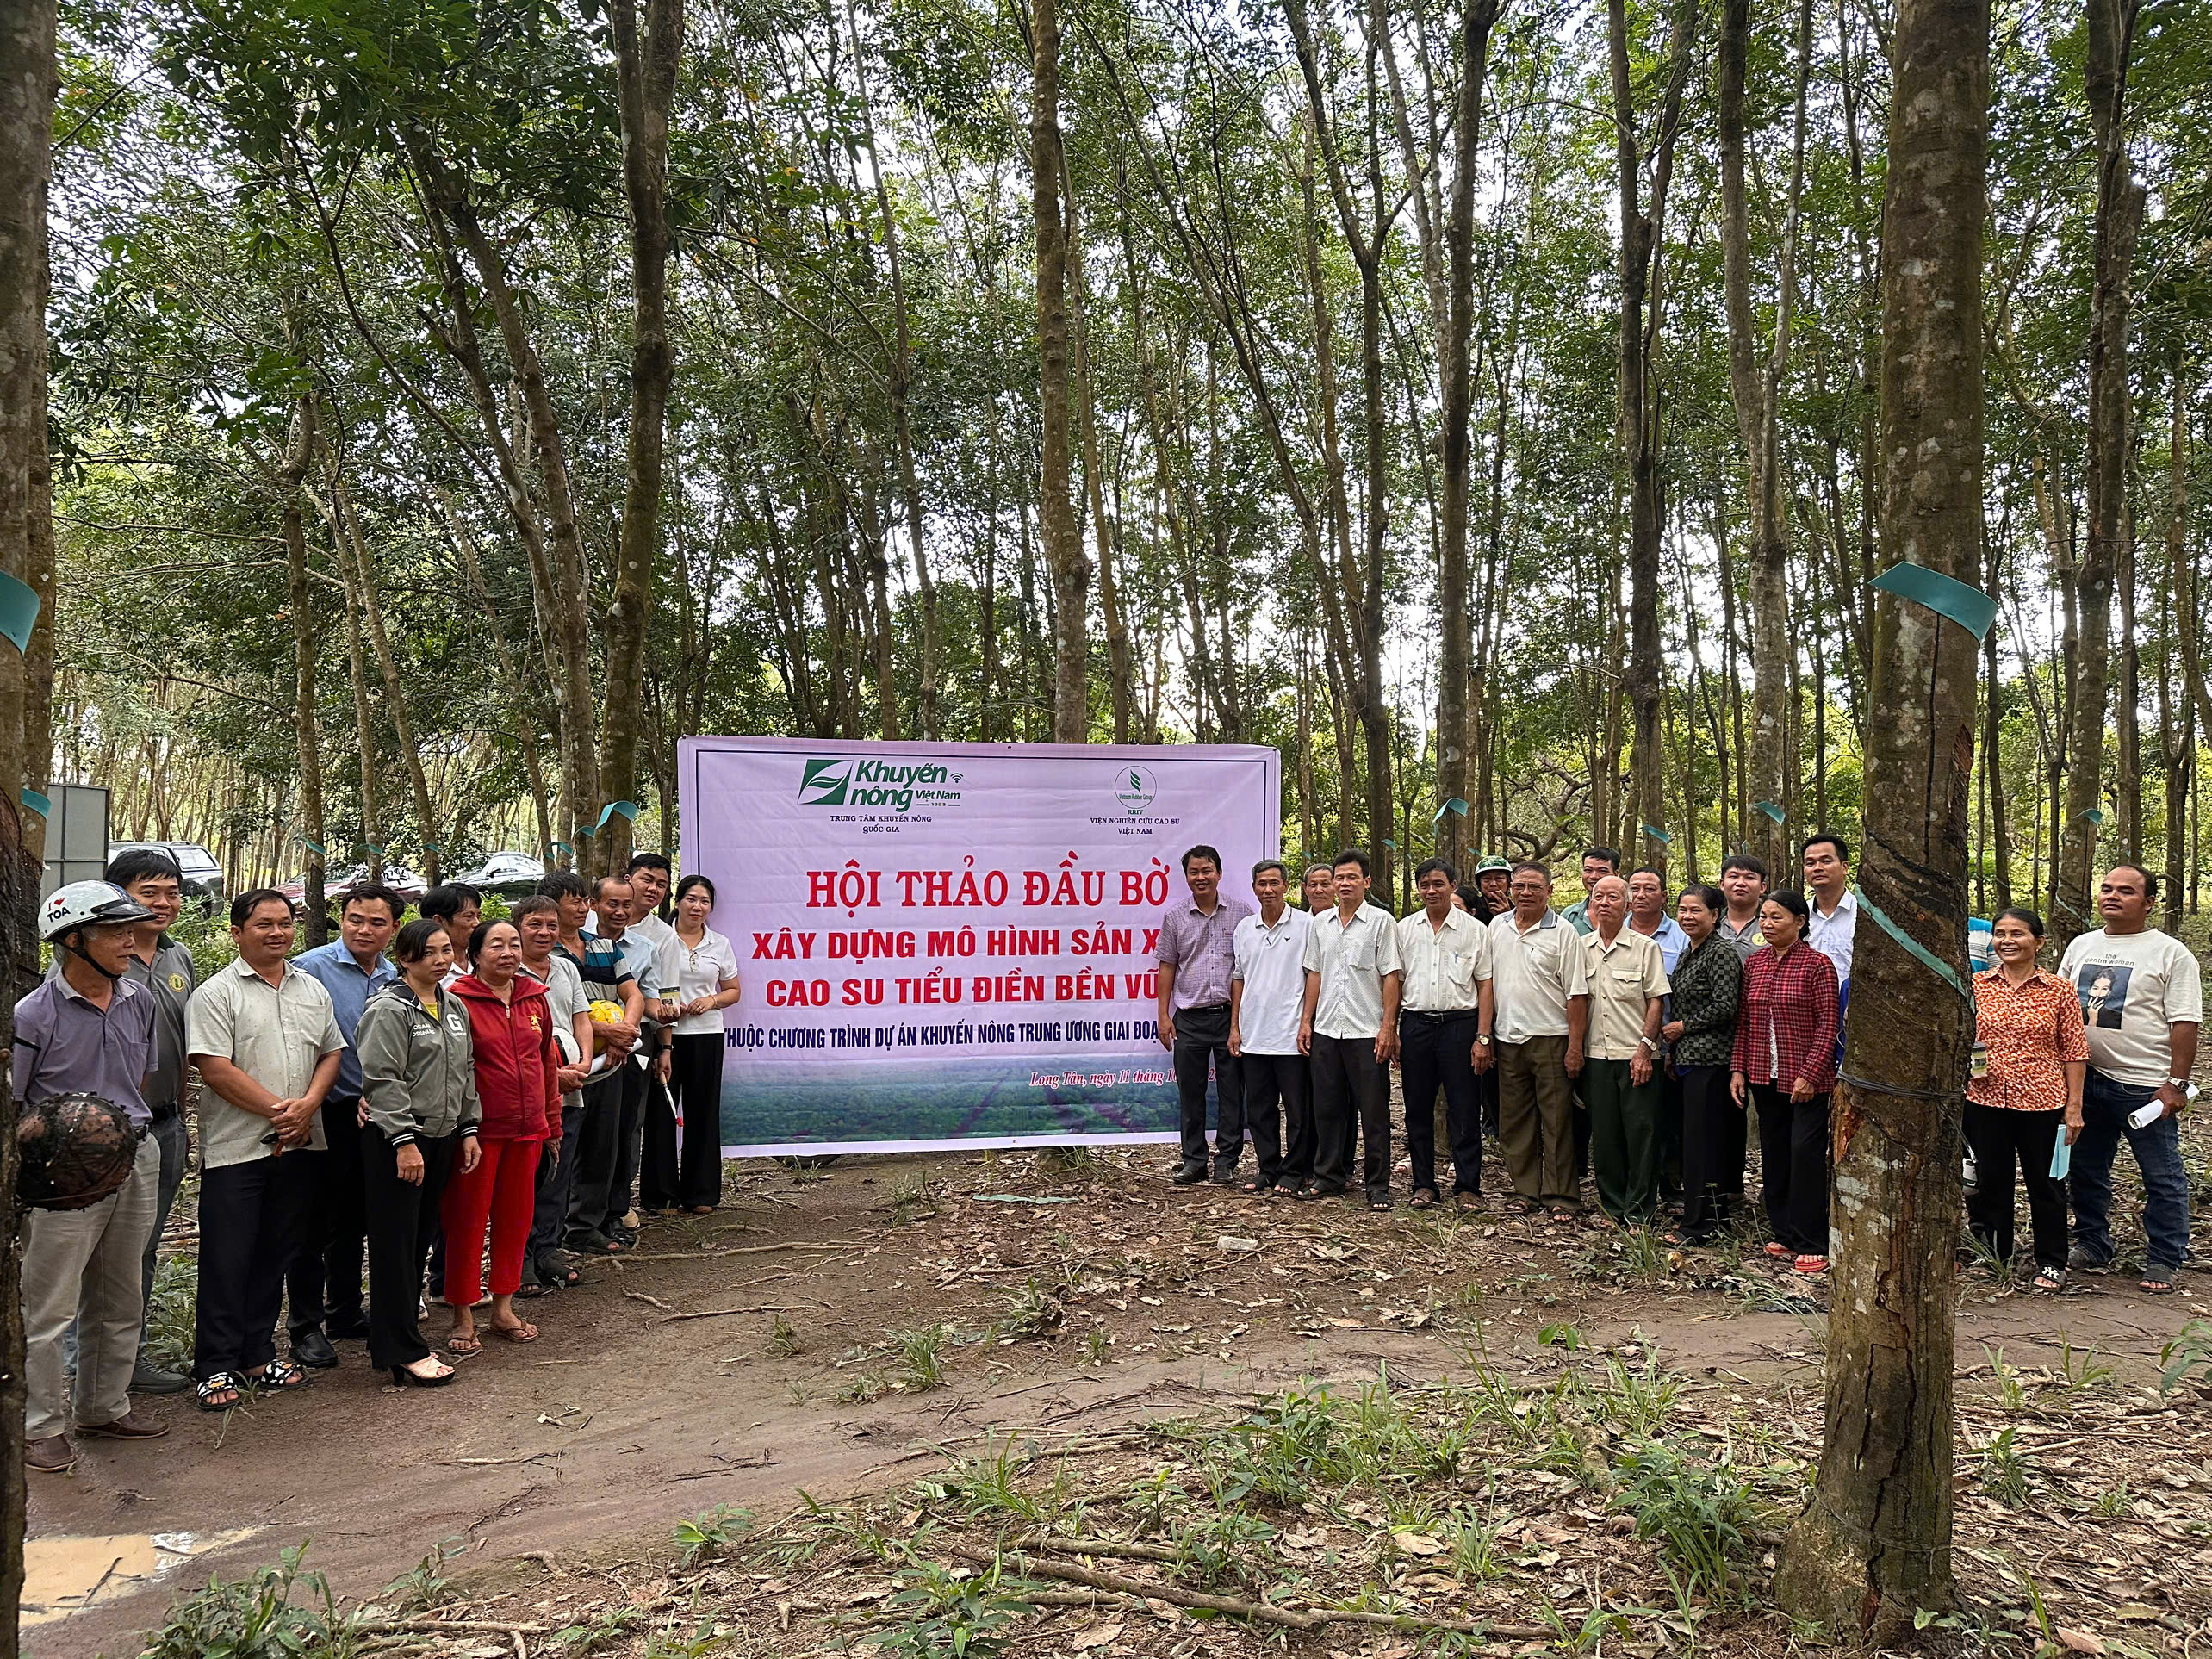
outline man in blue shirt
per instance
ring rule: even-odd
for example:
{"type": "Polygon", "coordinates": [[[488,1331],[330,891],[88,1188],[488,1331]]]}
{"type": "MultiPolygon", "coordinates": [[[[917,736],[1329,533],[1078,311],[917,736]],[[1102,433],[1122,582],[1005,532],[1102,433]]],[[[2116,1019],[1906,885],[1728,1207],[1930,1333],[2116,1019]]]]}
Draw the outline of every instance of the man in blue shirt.
{"type": "Polygon", "coordinates": [[[321,1110],[327,1151],[290,1154],[314,1159],[316,1195],[305,1236],[288,1272],[289,1329],[292,1356],[301,1364],[324,1370],[339,1364],[332,1339],[360,1339],[368,1334],[362,1305],[365,1229],[361,1145],[363,1078],[353,1035],[369,997],[399,977],[384,953],[397,931],[405,901],[382,885],[364,885],[348,893],[341,913],[340,940],[302,953],[292,965],[325,986],[345,1043],[337,1079],[321,1110]]]}

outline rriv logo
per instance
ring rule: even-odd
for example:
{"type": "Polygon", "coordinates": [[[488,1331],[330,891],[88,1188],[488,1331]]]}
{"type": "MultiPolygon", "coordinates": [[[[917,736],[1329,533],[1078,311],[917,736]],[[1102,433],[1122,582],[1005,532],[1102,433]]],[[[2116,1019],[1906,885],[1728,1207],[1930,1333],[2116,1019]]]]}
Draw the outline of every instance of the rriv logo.
{"type": "Polygon", "coordinates": [[[804,765],[797,797],[800,805],[821,806],[879,806],[905,813],[918,799],[929,805],[954,805],[960,801],[960,791],[943,786],[960,782],[960,774],[934,762],[900,763],[857,757],[809,759],[804,765]]]}

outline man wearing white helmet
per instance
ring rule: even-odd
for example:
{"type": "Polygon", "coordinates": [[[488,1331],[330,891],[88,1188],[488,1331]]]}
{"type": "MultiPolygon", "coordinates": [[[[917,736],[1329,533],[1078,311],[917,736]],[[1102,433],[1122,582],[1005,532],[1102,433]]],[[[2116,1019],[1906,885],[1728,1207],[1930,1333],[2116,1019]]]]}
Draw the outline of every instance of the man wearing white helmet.
{"type": "Polygon", "coordinates": [[[28,1211],[24,1221],[22,1273],[26,1345],[25,1468],[33,1472],[65,1473],[76,1463],[64,1352],[64,1337],[74,1322],[78,1336],[72,1417],[78,1436],[122,1439],[158,1438],[167,1429],[133,1411],[128,1394],[144,1321],[142,1258],[154,1220],[160,1173],[160,1148],[146,1135],[151,1116],[142,1084],[156,1061],[152,995],[124,978],[139,926],[152,914],[115,885],[93,880],[61,886],[40,908],[40,936],[53,946],[59,971],[16,1004],[12,1073],[16,1097],[28,1107],[65,1094],[95,1094],[124,1110],[139,1138],[131,1172],[118,1190],[84,1209],[28,1211]]]}

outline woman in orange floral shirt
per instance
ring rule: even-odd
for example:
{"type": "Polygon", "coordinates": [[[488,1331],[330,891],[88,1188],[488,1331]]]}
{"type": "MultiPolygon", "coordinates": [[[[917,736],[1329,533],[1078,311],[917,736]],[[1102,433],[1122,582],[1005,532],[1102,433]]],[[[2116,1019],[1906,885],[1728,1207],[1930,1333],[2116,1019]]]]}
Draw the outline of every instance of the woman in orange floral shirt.
{"type": "Polygon", "coordinates": [[[2059,1134],[2071,1146],[2083,1125],[2083,1094],[2088,1053],[2078,996],[2070,984],[2035,965],[2044,926],[2036,913],[2016,908],[2003,910],[1993,923],[1994,966],[1974,976],[1979,1040],[1987,1052],[1986,1072],[1969,1082],[1964,1128],[1975,1158],[1979,1179],[1967,1205],[1972,1233],[2001,1261],[2010,1261],[2014,1248],[2014,1171],[2016,1160],[2029,1195],[2039,1290],[2057,1290],[2066,1282],[2067,1209],[2065,1183],[2050,1173],[2059,1134]]]}

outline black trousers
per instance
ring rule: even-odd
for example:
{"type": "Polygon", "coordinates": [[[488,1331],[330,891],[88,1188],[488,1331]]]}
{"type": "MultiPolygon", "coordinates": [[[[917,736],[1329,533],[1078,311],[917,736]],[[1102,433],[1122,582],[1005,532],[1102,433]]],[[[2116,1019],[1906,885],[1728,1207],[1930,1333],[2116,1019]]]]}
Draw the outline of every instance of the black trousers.
{"type": "MultiPolygon", "coordinates": [[[[585,1116],[578,1134],[565,1223],[567,1234],[573,1238],[605,1232],[615,1193],[621,1154],[622,1129],[625,1117],[634,1113],[633,1096],[642,1097],[643,1072],[626,1059],[612,1078],[584,1091],[585,1116]]],[[[622,1205],[612,1212],[618,1219],[626,1208],[626,1193],[622,1205]]]]}
{"type": "Polygon", "coordinates": [[[1656,1130],[1660,1196],[1662,1202],[1680,1202],[1684,1193],[1684,1138],[1685,1098],[1681,1083],[1670,1068],[1662,1064],[1656,1077],[1661,1087],[1656,1130]]]}
{"type": "Polygon", "coordinates": [[[648,1096],[662,1092],[657,1076],[658,1045],[666,1039],[655,1029],[651,1057],[643,1067],[630,1066],[622,1112],[617,1128],[616,1163],[607,1209],[600,1230],[610,1233],[619,1225],[631,1209],[641,1168],[643,1122],[648,1096]]]}
{"type": "Polygon", "coordinates": [[[1309,1091],[1309,1065],[1303,1054],[1255,1054],[1248,1051],[1239,1058],[1245,1097],[1245,1119],[1258,1164],[1258,1177],[1264,1185],[1297,1188],[1311,1184],[1316,1149],[1309,1091]]]}
{"type": "Polygon", "coordinates": [[[1216,1103],[1213,1165],[1215,1178],[1226,1178],[1240,1161],[1245,1134],[1244,1094],[1240,1063],[1227,1047],[1231,1006],[1226,1003],[1187,1008],[1175,1012],[1172,1063],[1178,1090],[1181,1162],[1185,1169],[1202,1169],[1207,1165],[1208,1082],[1211,1072],[1216,1103]]]}
{"type": "Polygon", "coordinates": [[[1341,1193],[1349,1184],[1351,1171],[1346,1124],[1355,1125],[1364,1136],[1364,1185],[1370,1198],[1386,1196],[1389,1190],[1390,1153],[1389,1068],[1375,1056],[1375,1037],[1332,1038],[1315,1033],[1311,1040],[1312,1081],[1317,1151],[1314,1185],[1320,1191],[1341,1193]]]}
{"type": "Polygon", "coordinates": [[[673,1038],[670,1085],[653,1088],[647,1098],[639,1202],[647,1209],[716,1207],[720,1203],[722,1178],[720,1104],[725,1041],[721,1032],[677,1035],[673,1038]]]}
{"type": "Polygon", "coordinates": [[[400,1180],[396,1167],[397,1148],[372,1124],[363,1130],[361,1159],[369,1278],[369,1347],[371,1362],[381,1371],[409,1365],[427,1357],[431,1351],[419,1330],[419,1314],[427,1242],[437,1224],[441,1197],[457,1153],[458,1136],[419,1140],[415,1144],[423,1159],[423,1177],[419,1185],[400,1180]]]}
{"type": "Polygon", "coordinates": [[[1470,1063],[1480,1016],[1471,1011],[1446,1015],[1403,1011],[1399,1018],[1400,1062],[1405,1101],[1405,1131],[1414,1190],[1434,1190],[1434,1105],[1440,1085],[1446,1103],[1446,1128],[1454,1171],[1454,1190],[1475,1193],[1480,1190],[1482,1142],[1476,1078],[1470,1063]]]}
{"type": "Polygon", "coordinates": [[[288,1333],[294,1340],[320,1328],[334,1334],[359,1335],[364,1325],[363,1275],[364,1248],[362,1162],[363,1127],[359,1123],[360,1099],[333,1095],[325,1101],[321,1118],[328,1151],[318,1156],[318,1189],[304,1221],[304,1230],[288,1275],[288,1333]]]}
{"type": "Polygon", "coordinates": [[[328,1154],[302,1150],[203,1170],[199,1202],[200,1242],[193,1376],[203,1381],[219,1373],[239,1373],[264,1366],[275,1358],[274,1331],[283,1306],[286,1275],[319,1194],[320,1165],[328,1154]]]}
{"type": "Polygon", "coordinates": [[[1793,1103],[1786,1088],[1754,1084],[1750,1090],[1759,1117],[1764,1205],[1774,1239],[1796,1254],[1826,1256],[1829,1239],[1829,1165],[1830,1095],[1818,1093],[1802,1103],[1793,1103]]]}
{"type": "MultiPolygon", "coordinates": [[[[531,1261],[561,1247],[567,1232],[583,1130],[590,1117],[594,1100],[601,1090],[616,1086],[612,1081],[595,1090],[564,1095],[559,1156],[552,1157],[550,1147],[542,1154],[537,1166],[532,1227],[528,1246],[531,1261]]],[[[433,1283],[443,1285],[443,1277],[434,1277],[433,1283]]]]}
{"type": "Polygon", "coordinates": [[[1678,1086],[1681,1113],[1681,1151],[1684,1235],[1693,1240],[1707,1239],[1720,1230],[1730,1204],[1741,1197],[1746,1114],[1735,1105],[1730,1093],[1730,1070],[1726,1065],[1679,1067],[1678,1086]],[[1732,1167],[1734,1187],[1732,1196],[1726,1184],[1732,1167]]]}
{"type": "Polygon", "coordinates": [[[2068,1262],[2068,1208],[2065,1181],[2050,1177],[2050,1167],[2064,1122],[2064,1109],[2033,1111],[1985,1106],[1969,1101],[1964,1113],[1965,1134],[1976,1159],[1977,1184],[1967,1202],[1969,1224],[1973,1233],[2000,1260],[2011,1261],[2015,1252],[2015,1163],[2028,1193],[2035,1264],[2064,1270],[2068,1262]]]}

